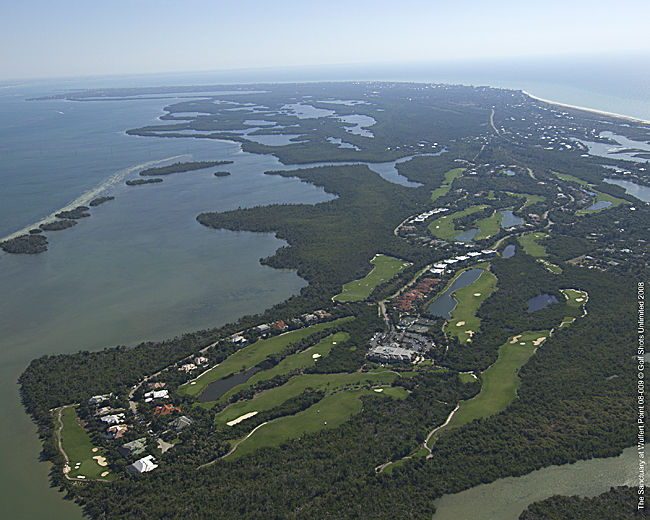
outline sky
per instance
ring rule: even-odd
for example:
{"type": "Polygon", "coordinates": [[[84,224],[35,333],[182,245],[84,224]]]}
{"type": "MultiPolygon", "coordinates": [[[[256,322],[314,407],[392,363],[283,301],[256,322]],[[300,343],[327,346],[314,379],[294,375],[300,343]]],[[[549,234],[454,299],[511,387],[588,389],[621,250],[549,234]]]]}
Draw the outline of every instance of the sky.
{"type": "Polygon", "coordinates": [[[20,79],[199,71],[393,62],[456,62],[485,59],[639,52],[650,54],[650,32],[646,29],[650,14],[650,2],[646,0],[548,0],[542,1],[516,0],[331,0],[327,1],[283,0],[0,0],[2,7],[0,22],[0,82],[20,79]]]}

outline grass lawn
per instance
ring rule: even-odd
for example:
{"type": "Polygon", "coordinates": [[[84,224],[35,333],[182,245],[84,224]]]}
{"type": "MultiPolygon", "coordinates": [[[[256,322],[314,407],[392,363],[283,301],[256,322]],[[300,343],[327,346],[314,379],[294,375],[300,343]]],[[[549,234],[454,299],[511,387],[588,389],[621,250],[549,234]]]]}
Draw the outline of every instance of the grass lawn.
{"type": "Polygon", "coordinates": [[[588,184],[588,182],[580,179],[574,176],[567,174],[563,174],[556,172],[552,171],[556,176],[562,180],[571,182],[575,182],[583,186],[589,185],[588,184]]]}
{"type": "MultiPolygon", "coordinates": [[[[360,412],[362,408],[362,403],[358,398],[363,395],[383,395],[401,398],[405,398],[408,394],[404,389],[390,389],[394,391],[389,393],[387,388],[379,394],[372,389],[352,389],[328,394],[318,403],[307,409],[295,415],[282,417],[272,421],[256,430],[250,437],[239,445],[237,449],[229,458],[230,460],[252,452],[257,449],[264,446],[278,446],[287,439],[298,438],[305,433],[311,433],[326,428],[336,428],[348,420],[351,416],[360,412]],[[397,390],[403,390],[398,395],[397,390]]],[[[355,376],[362,379],[367,378],[368,374],[346,374],[355,376]]]]}
{"type": "Polygon", "coordinates": [[[472,373],[460,373],[459,376],[462,382],[465,383],[471,383],[477,380],[478,378],[472,373]]]}
{"type": "Polygon", "coordinates": [[[475,397],[461,404],[461,408],[456,412],[445,429],[458,427],[470,422],[475,419],[491,416],[505,409],[516,398],[516,391],[522,382],[517,375],[519,368],[524,365],[532,355],[536,347],[534,341],[548,337],[549,331],[528,331],[520,335],[516,336],[500,347],[498,360],[481,374],[482,386],[481,392],[475,397]]]}
{"type": "MultiPolygon", "coordinates": [[[[336,344],[341,343],[350,338],[348,332],[339,332],[324,339],[317,344],[302,352],[290,355],[275,366],[270,369],[257,373],[252,377],[247,382],[237,386],[226,393],[220,400],[227,399],[233,394],[250,387],[259,382],[270,379],[277,375],[284,375],[296,369],[302,369],[312,366],[318,362],[319,357],[325,357],[336,344]],[[315,355],[321,355],[316,358],[312,357],[315,355]]],[[[210,408],[213,404],[214,403],[210,403],[210,408]]]]}
{"type": "Polygon", "coordinates": [[[61,439],[63,448],[69,459],[70,469],[68,476],[72,478],[76,478],[83,476],[87,479],[91,479],[104,478],[112,480],[115,476],[110,473],[102,477],[102,474],[109,471],[106,466],[100,466],[97,459],[93,459],[93,457],[103,457],[104,452],[92,445],[90,437],[86,431],[77,421],[76,412],[73,406],[63,409],[62,416],[63,427],[61,431],[61,439]]]}
{"type": "Polygon", "coordinates": [[[462,176],[462,173],[466,170],[463,168],[455,168],[445,173],[445,180],[442,185],[442,186],[432,191],[431,196],[431,200],[434,201],[441,197],[445,196],[449,191],[454,180],[462,176]]]}
{"type": "Polygon", "coordinates": [[[280,352],[290,343],[300,340],[312,334],[335,326],[345,321],[350,321],[353,317],[348,317],[331,322],[314,325],[267,339],[258,341],[234,353],[220,364],[205,372],[194,381],[178,387],[178,395],[196,396],[209,384],[232,373],[239,373],[244,365],[249,369],[264,360],[268,355],[280,352]]]}
{"type": "Polygon", "coordinates": [[[497,278],[486,269],[475,282],[454,292],[453,295],[458,302],[455,308],[451,311],[452,319],[446,322],[445,327],[445,332],[457,337],[459,341],[464,342],[471,340],[471,336],[480,329],[480,320],[476,315],[477,310],[486,298],[493,293],[496,288],[497,278]]]}
{"type": "Polygon", "coordinates": [[[267,410],[279,405],[289,399],[301,395],[308,387],[317,390],[325,390],[329,393],[348,387],[366,385],[368,380],[374,385],[389,385],[397,377],[396,373],[385,371],[380,372],[327,374],[309,374],[299,375],[291,379],[284,385],[267,390],[256,395],[253,399],[240,401],[230,406],[215,417],[215,424],[219,427],[226,427],[226,423],[248,413],[255,411],[259,412],[267,410]]]}
{"type": "Polygon", "coordinates": [[[470,207],[465,210],[441,217],[428,226],[429,231],[435,236],[444,240],[453,240],[455,236],[459,235],[461,231],[456,230],[452,221],[456,218],[462,217],[484,209],[488,206],[480,205],[482,206],[474,206],[470,207]]]}
{"type": "Polygon", "coordinates": [[[475,226],[481,230],[474,238],[475,241],[489,238],[494,235],[498,233],[501,227],[503,216],[500,212],[496,212],[493,216],[480,220],[475,223],[475,226]]]}
{"type": "Polygon", "coordinates": [[[535,203],[543,202],[547,199],[542,196],[510,192],[505,192],[509,195],[520,197],[525,197],[526,201],[524,204],[523,209],[535,203]]]}
{"type": "Polygon", "coordinates": [[[545,238],[549,236],[548,234],[541,232],[537,232],[533,233],[527,234],[526,235],[517,237],[525,252],[530,255],[534,257],[541,257],[546,256],[546,250],[545,246],[540,245],[535,241],[537,240],[545,238]]]}
{"type": "Polygon", "coordinates": [[[585,291],[581,291],[573,289],[562,289],[561,291],[567,299],[567,305],[574,307],[579,307],[585,304],[588,300],[588,293],[585,291]]]}
{"type": "Polygon", "coordinates": [[[334,297],[334,301],[344,302],[365,300],[378,284],[393,277],[410,264],[398,259],[384,255],[378,255],[370,262],[376,266],[365,278],[348,283],[343,286],[342,292],[334,297]]]}
{"type": "Polygon", "coordinates": [[[537,261],[545,265],[546,268],[550,271],[556,274],[560,274],[562,273],[562,269],[558,266],[547,261],[542,259],[538,259],[537,261]]]}

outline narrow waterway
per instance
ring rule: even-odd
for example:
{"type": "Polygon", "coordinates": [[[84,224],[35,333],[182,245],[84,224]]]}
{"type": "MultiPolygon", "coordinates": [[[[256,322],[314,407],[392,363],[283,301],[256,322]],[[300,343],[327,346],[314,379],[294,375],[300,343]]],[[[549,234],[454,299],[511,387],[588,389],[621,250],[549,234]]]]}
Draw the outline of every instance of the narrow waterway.
{"type": "Polygon", "coordinates": [[[621,456],[602,459],[593,459],[560,466],[551,466],[520,477],[511,477],[500,479],[490,484],[480,485],[460,493],[444,496],[434,502],[436,510],[433,520],[517,520],[522,511],[531,503],[542,500],[554,495],[576,495],[592,497],[609,490],[612,487],[624,485],[636,486],[636,474],[638,458],[635,446],[625,450],[621,456]]]}

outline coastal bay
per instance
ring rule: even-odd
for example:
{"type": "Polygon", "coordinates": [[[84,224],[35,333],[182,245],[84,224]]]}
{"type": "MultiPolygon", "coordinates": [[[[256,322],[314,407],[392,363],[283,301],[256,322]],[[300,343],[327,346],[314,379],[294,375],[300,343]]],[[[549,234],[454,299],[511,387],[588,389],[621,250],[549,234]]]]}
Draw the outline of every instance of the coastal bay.
{"type": "MultiPolygon", "coordinates": [[[[271,159],[241,153],[242,163],[234,163],[231,177],[193,180],[192,186],[172,177],[162,185],[132,197],[125,191],[116,190],[116,200],[94,212],[92,218],[61,235],[52,236],[52,248],[46,255],[25,261],[24,257],[1,256],[8,269],[7,280],[19,280],[12,287],[18,304],[8,316],[17,322],[7,329],[10,342],[14,337],[14,347],[7,349],[8,358],[23,359],[43,353],[73,352],[80,349],[94,349],[123,343],[130,345],[142,340],[163,339],[183,331],[215,326],[252,312],[258,312],[298,291],[305,283],[289,272],[274,271],[259,265],[258,258],[268,256],[282,243],[267,235],[208,230],[198,225],[190,216],[207,209],[229,210],[247,200],[251,206],[273,202],[321,202],[332,198],[320,189],[287,177],[262,175],[271,159]],[[233,277],[234,266],[246,273],[246,280],[233,277]],[[130,287],[114,287],[113,280],[130,281],[130,287]],[[223,287],[221,278],[231,278],[232,285],[223,287]],[[224,200],[216,209],[214,202],[217,195],[224,200]],[[247,278],[258,270],[259,281],[247,278]],[[251,168],[251,163],[259,164],[262,168],[251,168]],[[34,307],[34,295],[40,295],[34,307]],[[251,194],[259,198],[250,201],[251,194]]],[[[177,147],[187,146],[185,140],[178,140],[177,147]]],[[[15,368],[6,379],[15,378],[15,368]]],[[[13,433],[7,431],[5,439],[10,440],[13,433]]],[[[225,147],[227,158],[232,148],[225,147]]]]}

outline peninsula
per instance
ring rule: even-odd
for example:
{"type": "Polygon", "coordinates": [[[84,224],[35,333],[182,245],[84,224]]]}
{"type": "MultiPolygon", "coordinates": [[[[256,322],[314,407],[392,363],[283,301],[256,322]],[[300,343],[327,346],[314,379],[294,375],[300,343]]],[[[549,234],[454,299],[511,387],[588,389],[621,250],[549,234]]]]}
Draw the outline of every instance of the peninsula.
{"type": "MultiPolygon", "coordinates": [[[[221,97],[217,87],[187,87],[194,97],[168,105],[160,124],[127,130],[129,135],[235,141],[245,152],[275,155],[286,167],[265,174],[298,178],[335,196],[318,204],[282,204],[203,212],[195,218],[205,228],[275,234],[287,244],[260,262],[276,269],[293,269],[309,283],[300,293],[258,315],[248,315],[222,327],[183,334],[171,340],[34,359],[20,378],[24,405],[39,426],[44,456],[53,463],[52,480],[92,518],[188,518],[393,518],[435,519],[435,499],[485,483],[583,459],[614,457],[637,442],[635,309],[638,282],[648,278],[650,208],[609,181],[612,170],[641,185],[650,178],[644,161],[589,154],[589,142],[612,142],[607,132],[646,142],[650,125],[549,104],[519,91],[481,87],[371,82],[228,86],[230,93],[221,97]],[[396,175],[378,174],[376,164],[395,162],[396,175]],[[447,294],[454,303],[442,313],[439,304],[447,294]]],[[[634,490],[623,486],[587,502],[597,512],[634,514],[634,490]]],[[[574,507],[581,500],[557,497],[530,507],[521,518],[574,507]]],[[[140,173],[158,175],[223,165],[184,162],[140,173]]],[[[60,95],[74,101],[92,99],[97,93],[76,91],[60,95]]],[[[112,99],[131,99],[138,89],[111,91],[112,99]]],[[[162,182],[148,177],[130,183],[162,182]]]]}

